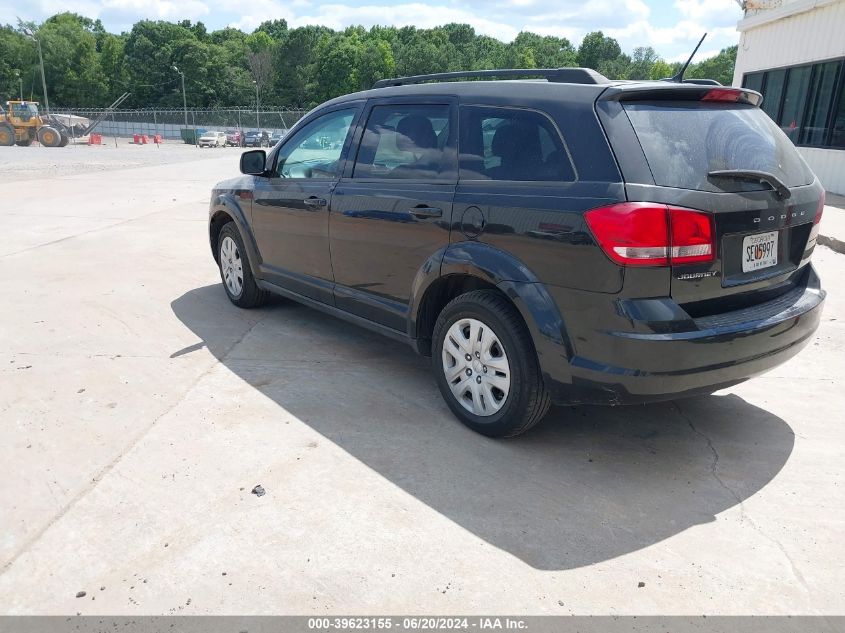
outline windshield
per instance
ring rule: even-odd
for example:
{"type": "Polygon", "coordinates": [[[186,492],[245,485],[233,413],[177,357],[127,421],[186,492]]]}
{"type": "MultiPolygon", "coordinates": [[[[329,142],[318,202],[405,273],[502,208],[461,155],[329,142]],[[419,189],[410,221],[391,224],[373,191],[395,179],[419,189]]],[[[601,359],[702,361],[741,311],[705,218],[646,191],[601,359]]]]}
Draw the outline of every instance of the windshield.
{"type": "Polygon", "coordinates": [[[765,113],[756,106],[692,101],[668,101],[664,102],[631,102],[623,105],[639,139],[656,183],[663,186],[710,191],[741,191],[767,189],[767,184],[724,178],[708,178],[708,173],[717,170],[757,170],[771,173],[790,187],[810,184],[813,179],[812,173],[798,154],[792,143],[765,113]]]}
{"type": "Polygon", "coordinates": [[[17,104],[11,104],[11,109],[13,114],[18,117],[23,117],[27,118],[38,115],[38,109],[36,104],[30,103],[19,103],[17,104]]]}

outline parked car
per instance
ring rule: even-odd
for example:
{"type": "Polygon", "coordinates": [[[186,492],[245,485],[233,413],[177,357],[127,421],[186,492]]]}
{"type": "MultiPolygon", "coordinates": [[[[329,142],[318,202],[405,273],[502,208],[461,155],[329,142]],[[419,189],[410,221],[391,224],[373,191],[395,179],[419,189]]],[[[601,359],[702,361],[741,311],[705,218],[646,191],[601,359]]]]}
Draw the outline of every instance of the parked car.
{"type": "Polygon", "coordinates": [[[241,130],[239,129],[232,130],[226,130],[226,145],[236,147],[241,147],[243,142],[241,130]]]}
{"type": "Polygon", "coordinates": [[[226,147],[227,139],[225,132],[215,131],[207,131],[202,134],[198,140],[198,144],[200,148],[207,147],[226,147]]]}
{"type": "Polygon", "coordinates": [[[269,141],[269,146],[272,147],[274,146],[283,139],[286,132],[286,130],[281,131],[275,131],[270,134],[269,141]]]}
{"type": "MultiPolygon", "coordinates": [[[[552,403],[636,403],[711,393],[778,366],[808,344],[819,323],[825,295],[811,261],[823,207],[823,187],[783,133],[759,107],[761,94],[745,89],[667,81],[613,82],[588,69],[529,71],[548,80],[428,83],[439,75],[380,81],[375,89],[333,99],[309,113],[272,151],[249,151],[240,156],[243,176],[218,183],[210,197],[210,246],[230,301],[243,309],[260,305],[273,292],[408,343],[431,361],[436,382],[451,411],[470,428],[490,436],[516,436],[540,421],[552,403]]],[[[448,75],[477,77],[480,72],[448,75]]]]}
{"type": "Polygon", "coordinates": [[[244,147],[270,147],[269,137],[269,133],[265,131],[249,131],[245,133],[244,142],[244,147]]]}

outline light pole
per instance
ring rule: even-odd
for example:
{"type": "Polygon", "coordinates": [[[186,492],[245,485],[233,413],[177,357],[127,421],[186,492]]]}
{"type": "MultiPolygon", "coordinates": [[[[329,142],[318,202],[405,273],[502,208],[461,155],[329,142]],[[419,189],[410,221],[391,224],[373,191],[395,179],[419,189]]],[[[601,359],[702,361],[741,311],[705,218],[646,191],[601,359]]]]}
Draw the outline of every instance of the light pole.
{"type": "Polygon", "coordinates": [[[256,97],[256,123],[257,131],[261,132],[260,131],[259,108],[259,89],[257,81],[253,80],[253,84],[255,85],[256,97]]]}
{"type": "Polygon", "coordinates": [[[183,105],[184,117],[185,129],[188,130],[188,121],[186,100],[185,83],[185,77],[184,72],[180,71],[177,66],[173,65],[172,67],[175,71],[181,75],[181,82],[183,97],[183,105]]]}
{"type": "Polygon", "coordinates": [[[49,101],[47,91],[43,58],[40,40],[35,35],[33,31],[29,29],[24,29],[23,32],[28,38],[33,40],[36,42],[38,50],[43,93],[44,98],[46,115],[49,117],[50,113],[49,108],[49,101]]]}
{"type": "Polygon", "coordinates": [[[22,78],[19,70],[15,70],[14,73],[18,80],[19,84],[19,100],[23,102],[22,82],[22,78]]]}

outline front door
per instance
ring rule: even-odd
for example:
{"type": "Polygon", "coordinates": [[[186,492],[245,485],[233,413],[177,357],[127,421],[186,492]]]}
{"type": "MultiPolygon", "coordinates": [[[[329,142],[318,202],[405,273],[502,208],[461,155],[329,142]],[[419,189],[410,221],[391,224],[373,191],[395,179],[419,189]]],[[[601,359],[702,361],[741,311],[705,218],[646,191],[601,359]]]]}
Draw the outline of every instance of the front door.
{"type": "Polygon", "coordinates": [[[318,116],[285,141],[279,151],[269,177],[257,177],[254,190],[253,217],[254,233],[261,257],[261,275],[265,280],[308,297],[331,304],[333,279],[328,237],[329,208],[333,190],[343,168],[350,130],[359,108],[347,105],[318,116]]]}
{"type": "Polygon", "coordinates": [[[428,102],[394,99],[370,101],[364,129],[354,165],[349,160],[343,177],[334,192],[330,217],[330,241],[335,280],[335,300],[337,307],[400,331],[406,330],[412,283],[418,271],[429,258],[448,245],[453,200],[457,181],[456,106],[448,100],[428,102]]]}

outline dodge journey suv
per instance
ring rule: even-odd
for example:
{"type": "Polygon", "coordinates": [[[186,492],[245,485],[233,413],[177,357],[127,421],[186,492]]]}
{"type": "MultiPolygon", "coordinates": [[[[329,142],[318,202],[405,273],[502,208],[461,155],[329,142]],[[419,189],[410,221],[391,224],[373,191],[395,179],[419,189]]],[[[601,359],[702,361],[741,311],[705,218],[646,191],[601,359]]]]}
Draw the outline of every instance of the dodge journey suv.
{"type": "Polygon", "coordinates": [[[430,357],[435,379],[449,408],[467,426],[489,436],[517,436],[541,420],[552,402],[624,404],[711,393],[772,368],[798,353],[817,329],[825,295],[811,261],[823,207],[823,187],[782,132],[760,108],[761,96],[754,91],[701,83],[611,81],[587,69],[451,73],[380,81],[373,89],[336,98],[309,112],[272,151],[246,151],[241,158],[241,176],[216,185],[210,204],[209,242],[230,301],[243,308],[256,307],[273,292],[408,343],[419,353],[430,357]],[[485,74],[517,80],[471,81],[485,74]]]}

